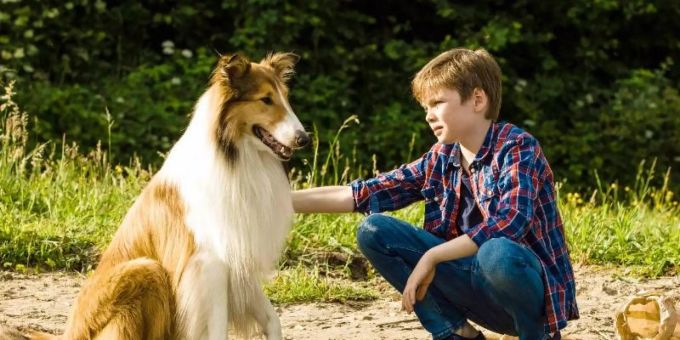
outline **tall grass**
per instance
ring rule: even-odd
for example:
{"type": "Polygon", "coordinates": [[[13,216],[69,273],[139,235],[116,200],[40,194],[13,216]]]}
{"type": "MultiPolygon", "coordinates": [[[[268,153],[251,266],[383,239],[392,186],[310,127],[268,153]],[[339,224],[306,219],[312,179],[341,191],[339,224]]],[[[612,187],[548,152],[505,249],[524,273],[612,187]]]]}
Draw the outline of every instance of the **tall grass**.
{"type": "Polygon", "coordinates": [[[28,117],[12,100],[13,88],[11,84],[4,88],[4,93],[0,98],[0,263],[4,267],[43,265],[51,268],[86,269],[92,266],[99,250],[107,243],[124,213],[149,177],[149,171],[143,170],[138,161],[126,166],[110,166],[107,156],[100,147],[86,154],[82,154],[75,143],[67,143],[65,138],[58,143],[51,142],[40,144],[29,150],[28,117]]]}
{"type": "MultiPolygon", "coordinates": [[[[106,246],[126,211],[152,175],[152,170],[143,168],[139,161],[133,160],[127,165],[114,165],[109,163],[110,156],[100,147],[86,153],[79,150],[76,144],[67,142],[67,138],[30,147],[28,129],[29,116],[12,101],[13,87],[9,83],[0,97],[0,264],[7,269],[21,270],[26,268],[88,270],[94,267],[99,252],[106,246]]],[[[559,192],[559,207],[563,217],[572,258],[579,262],[617,265],[635,269],[636,274],[654,276],[676,272],[680,263],[680,209],[674,194],[668,189],[669,171],[659,176],[654,164],[643,163],[638,170],[637,182],[630,188],[598,180],[598,187],[588,194],[559,192]],[[660,176],[663,184],[654,186],[660,176]]],[[[277,302],[316,301],[340,301],[351,298],[366,299],[378,295],[365,284],[375,278],[371,271],[357,279],[355,261],[362,258],[356,247],[355,236],[356,228],[362,216],[355,214],[297,214],[281,266],[281,271],[267,290],[277,302]],[[335,262],[330,263],[328,254],[334,254],[335,262]]],[[[356,117],[349,117],[339,129],[335,139],[328,146],[320,146],[318,138],[314,138],[314,157],[300,169],[291,169],[291,183],[296,188],[346,183],[355,178],[376,173],[375,163],[369,170],[356,163],[356,150],[341,150],[337,141],[342,131],[359,123],[356,117]],[[321,148],[331,151],[323,158],[319,157],[321,148]]],[[[392,214],[415,224],[422,224],[423,204],[415,204],[392,214]]]]}
{"type": "Polygon", "coordinates": [[[627,270],[650,276],[677,273],[680,268],[680,208],[673,192],[669,190],[670,169],[665,172],[661,186],[657,188],[652,185],[657,175],[655,162],[648,166],[643,161],[638,168],[634,187],[621,186],[617,183],[605,184],[597,177],[598,186],[586,201],[577,193],[567,194],[566,199],[560,199],[560,209],[564,218],[572,257],[581,262],[605,264],[609,263],[625,266],[627,270]]]}

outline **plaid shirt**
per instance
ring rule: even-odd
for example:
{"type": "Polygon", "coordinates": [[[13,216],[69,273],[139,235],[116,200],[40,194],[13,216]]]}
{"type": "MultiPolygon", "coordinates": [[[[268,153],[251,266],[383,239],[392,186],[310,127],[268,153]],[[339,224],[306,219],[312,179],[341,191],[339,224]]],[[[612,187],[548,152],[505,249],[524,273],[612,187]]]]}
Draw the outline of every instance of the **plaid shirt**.
{"type": "MultiPolygon", "coordinates": [[[[493,123],[488,131],[483,144],[470,166],[472,194],[483,216],[483,222],[464,231],[479,247],[491,238],[505,237],[527,247],[539,258],[543,268],[543,279],[545,290],[545,328],[547,332],[555,332],[566,326],[568,320],[577,319],[579,315],[575,297],[575,283],[564,234],[563,226],[557,207],[553,174],[536,139],[528,133],[510,123],[493,123]]],[[[446,240],[450,240],[464,234],[456,224],[460,206],[461,170],[459,144],[441,144],[437,143],[418,160],[368,180],[357,180],[351,183],[355,204],[355,210],[369,214],[399,209],[419,200],[425,200],[424,229],[446,240]]]]}

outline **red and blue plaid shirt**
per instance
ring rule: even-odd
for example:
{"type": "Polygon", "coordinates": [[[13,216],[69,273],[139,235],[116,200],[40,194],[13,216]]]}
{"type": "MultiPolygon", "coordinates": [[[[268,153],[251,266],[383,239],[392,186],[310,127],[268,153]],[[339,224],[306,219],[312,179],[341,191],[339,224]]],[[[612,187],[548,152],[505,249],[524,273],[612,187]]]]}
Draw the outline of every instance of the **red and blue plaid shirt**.
{"type": "MultiPolygon", "coordinates": [[[[552,171],[536,139],[528,133],[510,123],[493,123],[488,131],[483,144],[470,166],[472,194],[483,216],[483,222],[471,227],[464,232],[479,246],[491,238],[504,237],[524,245],[537,256],[542,264],[545,293],[546,332],[555,332],[566,326],[568,320],[577,319],[579,315],[575,297],[575,281],[570,261],[562,222],[558,211],[552,171]]],[[[357,180],[351,183],[355,202],[355,210],[369,214],[399,209],[419,200],[425,200],[424,229],[446,240],[450,240],[464,234],[456,223],[460,205],[461,173],[460,144],[441,144],[437,143],[422,158],[368,180],[357,180]]]]}

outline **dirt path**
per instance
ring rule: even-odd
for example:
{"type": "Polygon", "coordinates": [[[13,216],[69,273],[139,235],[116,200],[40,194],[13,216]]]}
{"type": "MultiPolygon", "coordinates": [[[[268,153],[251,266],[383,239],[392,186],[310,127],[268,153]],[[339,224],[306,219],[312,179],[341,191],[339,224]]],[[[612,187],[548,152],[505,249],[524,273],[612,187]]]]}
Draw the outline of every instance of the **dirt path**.
{"type": "MultiPolygon", "coordinates": [[[[286,339],[429,339],[428,335],[414,317],[399,311],[399,294],[389,293],[379,300],[368,303],[347,305],[320,303],[283,306],[278,308],[286,339]]],[[[64,326],[70,306],[84,279],[80,274],[51,273],[34,275],[0,272],[0,323],[13,327],[29,327],[46,331],[58,331],[64,326]]],[[[618,276],[615,271],[589,267],[581,267],[576,269],[577,283],[577,297],[581,312],[581,320],[571,321],[563,333],[563,338],[583,340],[594,339],[614,339],[613,320],[614,311],[629,296],[641,290],[658,290],[680,302],[680,276],[660,278],[653,280],[641,280],[618,276]]],[[[498,334],[486,333],[490,339],[498,339],[498,334]]]]}

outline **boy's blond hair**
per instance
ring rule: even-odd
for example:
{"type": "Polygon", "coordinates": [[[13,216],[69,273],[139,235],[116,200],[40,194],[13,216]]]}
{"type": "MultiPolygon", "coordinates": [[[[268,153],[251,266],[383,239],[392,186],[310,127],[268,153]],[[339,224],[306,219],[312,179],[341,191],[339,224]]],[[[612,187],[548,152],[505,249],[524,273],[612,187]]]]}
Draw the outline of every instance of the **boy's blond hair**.
{"type": "Polygon", "coordinates": [[[457,48],[445,52],[439,55],[426,64],[416,75],[412,82],[412,91],[415,98],[422,104],[432,92],[442,88],[447,88],[455,90],[460,94],[462,104],[470,98],[475,88],[480,88],[486,93],[488,100],[488,109],[485,115],[486,119],[497,120],[500,111],[502,91],[501,78],[501,70],[494,58],[484,49],[473,50],[462,48],[457,48]]]}

